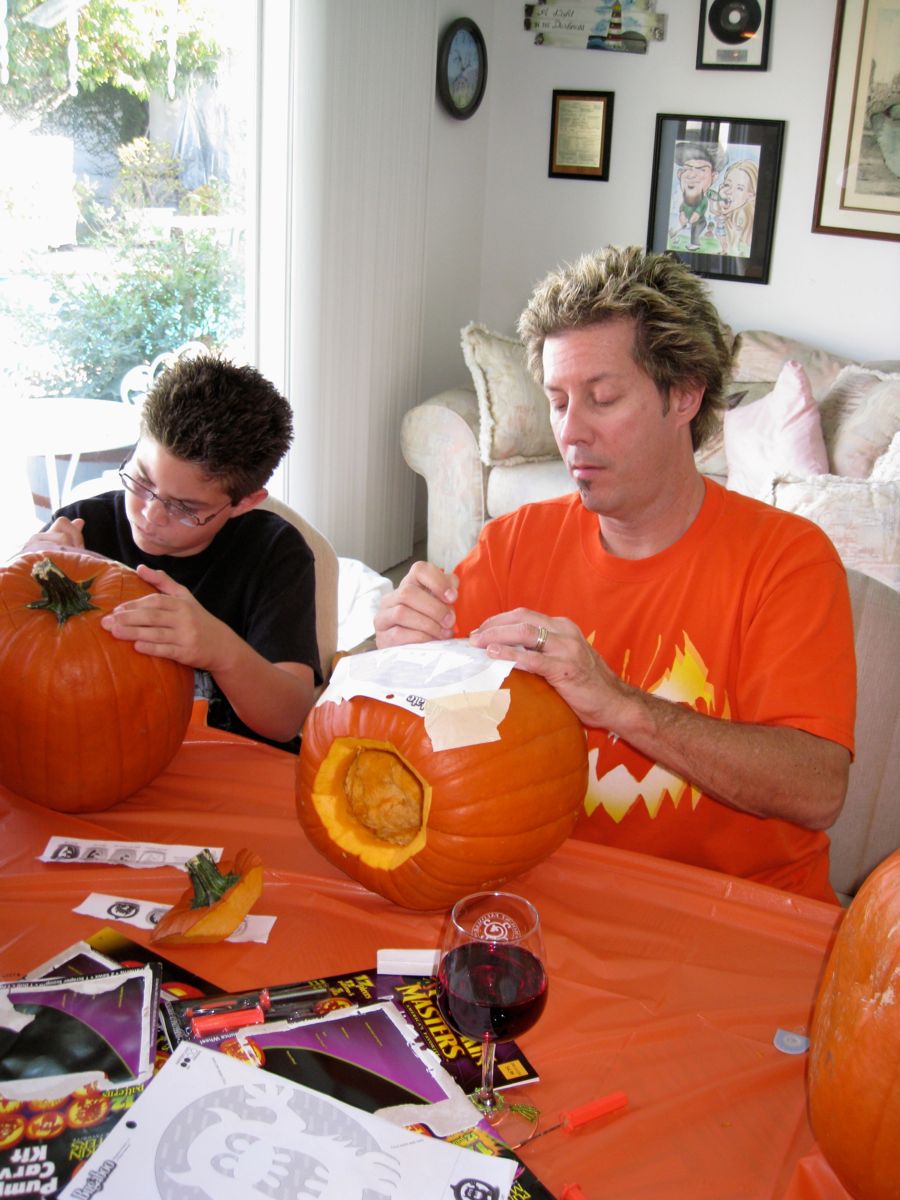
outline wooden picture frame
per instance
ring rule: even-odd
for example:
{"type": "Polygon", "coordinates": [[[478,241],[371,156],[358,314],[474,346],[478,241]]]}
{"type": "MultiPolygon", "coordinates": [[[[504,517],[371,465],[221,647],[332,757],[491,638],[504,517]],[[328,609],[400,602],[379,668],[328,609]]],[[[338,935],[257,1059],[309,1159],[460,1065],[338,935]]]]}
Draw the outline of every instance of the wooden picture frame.
{"type": "Polygon", "coordinates": [[[552,94],[551,128],[548,175],[553,178],[569,178],[608,181],[609,173],[614,93],[605,91],[593,91],[556,89],[552,94]]]}
{"type": "Polygon", "coordinates": [[[696,63],[697,70],[768,70],[768,62],[773,0],[701,0],[696,63]]]}
{"type": "Polygon", "coordinates": [[[900,0],[838,0],[812,227],[812,232],[895,241],[900,240],[900,92],[896,83],[900,75],[900,0]]]}
{"type": "Polygon", "coordinates": [[[698,275],[709,278],[767,284],[769,277],[785,123],[779,120],[673,114],[657,114],[647,244],[649,251],[671,251],[698,275]]]}

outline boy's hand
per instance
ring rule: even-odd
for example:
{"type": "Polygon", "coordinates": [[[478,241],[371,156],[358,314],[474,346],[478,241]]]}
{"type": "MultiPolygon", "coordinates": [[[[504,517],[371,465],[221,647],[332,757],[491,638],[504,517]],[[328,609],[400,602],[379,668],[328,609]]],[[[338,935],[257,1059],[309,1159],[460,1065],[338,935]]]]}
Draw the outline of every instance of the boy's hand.
{"type": "Polygon", "coordinates": [[[63,548],[84,549],[83,527],[85,522],[82,518],[70,519],[60,515],[46,530],[36,534],[27,541],[22,548],[21,553],[37,552],[63,548]]]}
{"type": "Polygon", "coordinates": [[[228,626],[212,615],[196,600],[188,589],[177,583],[165,572],[139,564],[136,569],[139,576],[157,589],[157,593],[122,603],[101,620],[101,624],[116,638],[133,641],[136,650],[145,654],[172,659],[192,668],[204,669],[213,673],[226,666],[225,655],[233,636],[228,626]]]}

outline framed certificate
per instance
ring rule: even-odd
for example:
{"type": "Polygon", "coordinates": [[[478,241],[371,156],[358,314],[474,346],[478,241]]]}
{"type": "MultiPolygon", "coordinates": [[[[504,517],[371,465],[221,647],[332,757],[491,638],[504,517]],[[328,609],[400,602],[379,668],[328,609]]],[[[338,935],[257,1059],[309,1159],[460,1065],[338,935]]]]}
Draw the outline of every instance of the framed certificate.
{"type": "Polygon", "coordinates": [[[609,179],[609,170],[614,93],[576,90],[554,90],[552,96],[552,109],[549,166],[549,177],[602,180],[609,179]]]}

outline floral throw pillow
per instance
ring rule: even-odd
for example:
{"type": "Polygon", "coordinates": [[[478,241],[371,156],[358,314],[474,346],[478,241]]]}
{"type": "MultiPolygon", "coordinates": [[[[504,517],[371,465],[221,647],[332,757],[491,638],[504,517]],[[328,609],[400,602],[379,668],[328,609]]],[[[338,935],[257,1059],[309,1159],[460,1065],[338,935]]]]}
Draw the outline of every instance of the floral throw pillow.
{"type": "Polygon", "coordinates": [[[461,342],[464,358],[471,373],[479,405],[480,425],[480,455],[485,465],[513,464],[559,458],[550,422],[548,400],[527,369],[524,348],[519,341],[495,333],[476,323],[470,323],[461,332],[461,342]]]}

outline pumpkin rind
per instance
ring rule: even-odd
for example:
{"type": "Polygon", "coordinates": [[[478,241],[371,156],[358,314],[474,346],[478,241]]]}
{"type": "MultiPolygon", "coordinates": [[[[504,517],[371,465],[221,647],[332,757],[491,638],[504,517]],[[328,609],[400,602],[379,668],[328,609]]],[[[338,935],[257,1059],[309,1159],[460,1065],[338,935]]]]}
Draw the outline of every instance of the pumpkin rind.
{"type": "Polygon", "coordinates": [[[810,1122],[819,1146],[838,1178],[855,1200],[896,1200],[900,1193],[900,849],[874,869],[860,889],[843,918],[818,992],[811,1030],[808,1078],[810,1122]]]}
{"type": "Polygon", "coordinates": [[[23,554],[0,570],[0,782],[23,797],[54,810],[73,813],[106,809],[147,784],[165,768],[181,744],[192,712],[193,672],[182,664],[137,652],[130,642],[116,639],[99,625],[103,616],[121,603],[155,592],[132,570],[96,555],[64,549],[23,554]],[[33,568],[47,557],[78,583],[90,580],[91,608],[59,624],[53,611],[27,607],[41,597],[41,588],[32,577],[33,568]]]}
{"type": "Polygon", "coordinates": [[[181,945],[213,944],[223,941],[237,930],[261,895],[264,877],[262,859],[248,848],[241,848],[232,860],[216,865],[208,849],[187,862],[189,874],[196,861],[205,855],[214,875],[226,881],[233,875],[233,882],[209,904],[205,895],[203,902],[198,904],[195,885],[190,886],[175,905],[167,911],[157,924],[150,936],[150,944],[181,945]]]}
{"type": "Polygon", "coordinates": [[[571,834],[587,789],[587,750],[583,728],[572,710],[542,678],[514,669],[504,684],[511,693],[509,711],[499,727],[500,741],[434,752],[421,718],[398,706],[364,697],[316,705],[305,723],[297,774],[297,812],[309,839],[325,858],[369,889],[404,907],[423,911],[447,908],[468,892],[499,885],[533,867],[554,851],[571,834]],[[426,786],[424,833],[407,848],[392,846],[389,866],[380,867],[338,843],[329,815],[342,772],[334,757],[334,746],[368,745],[391,749],[426,786]]]}

